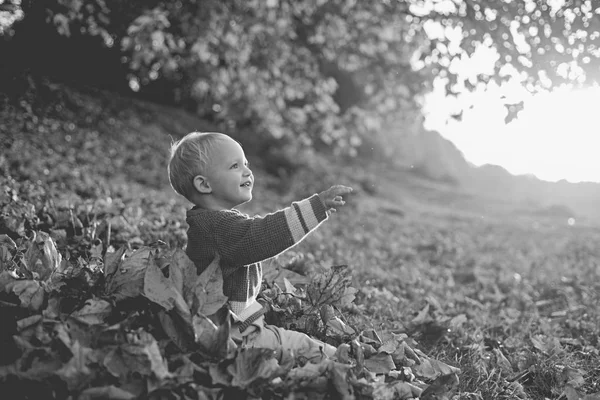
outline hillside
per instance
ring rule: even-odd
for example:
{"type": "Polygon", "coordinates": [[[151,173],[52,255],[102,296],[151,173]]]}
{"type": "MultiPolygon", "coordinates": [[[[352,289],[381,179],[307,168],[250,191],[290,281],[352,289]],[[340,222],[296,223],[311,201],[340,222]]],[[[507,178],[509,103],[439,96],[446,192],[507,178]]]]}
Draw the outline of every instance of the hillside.
{"type": "Polygon", "coordinates": [[[463,204],[467,208],[472,208],[474,199],[487,210],[508,213],[513,215],[547,217],[565,220],[571,217],[584,224],[596,224],[600,223],[600,184],[591,182],[571,183],[566,181],[550,182],[541,180],[532,175],[515,176],[500,166],[488,165],[477,167],[468,162],[456,146],[437,132],[423,130],[399,135],[395,144],[399,151],[397,164],[403,168],[411,171],[417,176],[434,181],[447,183],[462,194],[463,199],[471,198],[470,202],[463,204]]]}

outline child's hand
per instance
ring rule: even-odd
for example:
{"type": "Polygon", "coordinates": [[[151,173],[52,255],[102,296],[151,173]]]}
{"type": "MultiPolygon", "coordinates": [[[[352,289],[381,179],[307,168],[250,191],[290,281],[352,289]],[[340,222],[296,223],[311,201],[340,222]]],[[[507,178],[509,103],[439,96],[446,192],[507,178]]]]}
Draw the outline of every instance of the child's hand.
{"type": "Polygon", "coordinates": [[[341,185],[335,185],[330,188],[318,194],[321,199],[325,205],[327,209],[334,212],[337,211],[335,207],[342,206],[346,203],[341,196],[343,195],[351,193],[353,189],[349,187],[341,185]]]}

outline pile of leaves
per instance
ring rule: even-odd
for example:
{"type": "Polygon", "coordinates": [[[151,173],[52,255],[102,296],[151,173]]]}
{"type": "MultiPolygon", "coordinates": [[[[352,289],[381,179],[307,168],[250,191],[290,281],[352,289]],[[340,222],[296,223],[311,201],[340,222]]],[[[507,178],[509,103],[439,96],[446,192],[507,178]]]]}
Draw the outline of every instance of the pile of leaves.
{"type": "Polygon", "coordinates": [[[288,353],[279,361],[272,350],[260,348],[239,349],[229,337],[230,319],[222,289],[222,277],[216,262],[199,275],[183,250],[158,244],[133,250],[122,247],[115,251],[106,251],[100,239],[89,250],[89,257],[68,258],[59,252],[51,235],[42,231],[33,231],[32,237],[13,240],[7,235],[0,235],[0,308],[3,318],[0,381],[3,387],[24,398],[125,399],[148,398],[157,399],[278,398],[422,398],[441,387],[423,383],[439,377],[451,384],[442,390],[454,390],[458,382],[457,369],[426,356],[406,334],[382,334],[370,329],[362,330],[346,325],[339,311],[352,304],[356,290],[350,286],[349,272],[345,266],[309,271],[306,277],[290,268],[269,269],[263,294],[272,306],[269,318],[290,322],[337,345],[336,357],[314,364],[288,353]]]}

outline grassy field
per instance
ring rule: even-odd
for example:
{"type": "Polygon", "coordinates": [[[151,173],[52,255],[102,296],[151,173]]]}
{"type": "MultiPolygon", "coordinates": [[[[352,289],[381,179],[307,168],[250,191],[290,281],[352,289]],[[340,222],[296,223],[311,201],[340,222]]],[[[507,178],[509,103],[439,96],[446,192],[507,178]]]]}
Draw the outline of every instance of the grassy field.
{"type": "MultiPolygon", "coordinates": [[[[458,388],[452,395],[454,399],[600,399],[600,227],[572,225],[561,219],[513,212],[514,208],[498,199],[494,204],[455,188],[417,178],[408,172],[381,165],[355,166],[323,160],[316,166],[306,168],[283,180],[266,174],[257,160],[255,199],[241,210],[252,214],[272,211],[338,182],[356,188],[348,203],[302,243],[284,255],[266,264],[267,270],[300,258],[305,268],[325,268],[332,265],[348,265],[352,275],[352,286],[357,289],[354,303],[343,310],[343,321],[357,332],[372,329],[384,336],[389,333],[406,334],[425,355],[460,369],[458,388]]],[[[134,249],[160,240],[175,248],[185,244],[185,202],[171,191],[166,178],[165,165],[170,136],[178,137],[194,129],[211,129],[201,121],[172,110],[104,95],[58,90],[52,96],[62,92],[60,102],[6,103],[2,113],[3,150],[0,159],[2,230],[15,238],[29,236],[31,229],[54,230],[59,251],[69,250],[71,259],[89,259],[94,244],[84,233],[104,226],[103,241],[114,249],[124,245],[134,249]],[[39,117],[28,116],[27,107],[33,107],[39,117]]],[[[246,154],[252,164],[261,154],[246,154]]]]}

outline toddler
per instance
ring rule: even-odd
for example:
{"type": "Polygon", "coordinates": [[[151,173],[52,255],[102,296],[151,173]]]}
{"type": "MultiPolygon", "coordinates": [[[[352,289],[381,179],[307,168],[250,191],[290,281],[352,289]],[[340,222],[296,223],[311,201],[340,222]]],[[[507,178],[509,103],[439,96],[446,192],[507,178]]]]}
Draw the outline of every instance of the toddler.
{"type": "Polygon", "coordinates": [[[175,191],[193,203],[193,207],[188,211],[186,221],[189,226],[186,252],[201,274],[216,258],[222,271],[224,295],[228,297],[228,305],[233,317],[231,336],[238,346],[271,348],[275,351],[280,362],[284,351],[303,357],[312,362],[318,362],[325,357],[333,357],[336,349],[332,346],[301,333],[263,323],[266,309],[257,300],[262,280],[262,261],[275,256],[295,245],[328,218],[330,212],[345,204],[342,196],[353,191],[349,187],[337,185],[281,210],[262,217],[250,217],[233,208],[251,200],[254,178],[241,145],[225,134],[213,132],[204,133],[192,132],[172,145],[168,169],[170,183],[175,191]]]}

